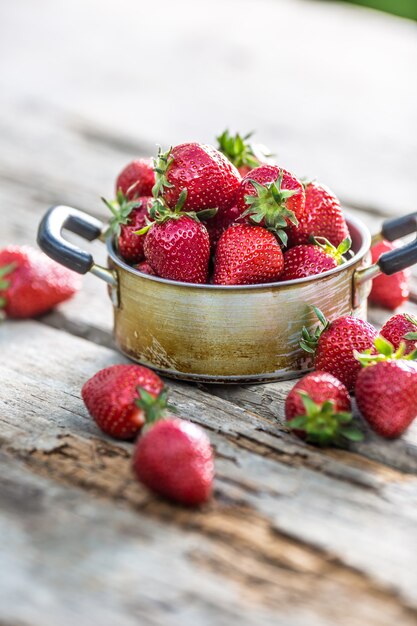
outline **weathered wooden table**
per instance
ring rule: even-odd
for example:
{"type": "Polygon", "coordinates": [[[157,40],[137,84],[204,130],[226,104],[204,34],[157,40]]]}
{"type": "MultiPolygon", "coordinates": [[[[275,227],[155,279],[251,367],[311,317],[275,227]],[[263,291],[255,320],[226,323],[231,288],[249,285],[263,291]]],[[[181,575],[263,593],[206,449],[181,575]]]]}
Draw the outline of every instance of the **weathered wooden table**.
{"type": "MultiPolygon", "coordinates": [[[[366,441],[347,450],[317,450],[292,437],[283,424],[283,401],[292,383],[239,387],[207,387],[168,382],[180,413],[206,428],[215,447],[217,476],[213,501],[201,511],[190,511],[167,503],[149,494],[131,478],[130,464],[131,445],[109,440],[93,425],[79,396],[82,383],[100,368],[125,360],[114,350],[111,334],[111,309],[104,286],[87,275],[81,295],[38,321],[4,323],[0,329],[0,383],[0,625],[5,626],[88,626],[273,624],[283,626],[388,626],[417,624],[417,424],[398,440],[390,443],[368,433],[366,441]]],[[[93,0],[68,3],[17,1],[0,5],[0,243],[34,243],[37,224],[47,206],[65,202],[104,217],[99,195],[111,196],[114,175],[134,155],[155,153],[154,144],[196,139],[209,141],[226,123],[243,130],[256,127],[289,168],[324,179],[375,232],[384,216],[416,209],[416,93],[410,90],[417,49],[413,24],[351,7],[309,2],[159,2],[152,6],[128,0],[108,5],[93,0]]],[[[369,317],[379,325],[386,317],[384,311],[372,310],[369,317]]],[[[104,259],[101,245],[94,245],[94,254],[104,259]]]]}

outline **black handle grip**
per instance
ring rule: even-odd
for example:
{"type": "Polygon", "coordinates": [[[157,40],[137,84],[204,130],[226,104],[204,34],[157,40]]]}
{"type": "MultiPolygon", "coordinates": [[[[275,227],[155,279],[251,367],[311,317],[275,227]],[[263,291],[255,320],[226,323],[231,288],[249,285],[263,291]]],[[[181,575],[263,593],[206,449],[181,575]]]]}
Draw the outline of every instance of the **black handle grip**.
{"type": "Polygon", "coordinates": [[[50,257],[59,263],[81,274],[87,273],[95,263],[91,254],[71,244],[62,237],[62,230],[66,229],[90,241],[99,237],[103,231],[104,225],[101,221],[83,212],[69,206],[58,205],[49,209],[43,218],[39,226],[37,240],[39,247],[50,257]]]}
{"type": "Polygon", "coordinates": [[[417,232],[417,212],[384,221],[381,231],[383,239],[389,241],[393,241],[415,232],[417,232]]]}

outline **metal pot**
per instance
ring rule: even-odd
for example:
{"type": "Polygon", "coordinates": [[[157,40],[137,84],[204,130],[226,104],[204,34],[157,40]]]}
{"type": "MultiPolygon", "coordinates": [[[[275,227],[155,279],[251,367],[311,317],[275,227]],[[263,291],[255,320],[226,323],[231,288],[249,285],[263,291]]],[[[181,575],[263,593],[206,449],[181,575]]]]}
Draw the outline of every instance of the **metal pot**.
{"type": "MultiPolygon", "coordinates": [[[[366,226],[360,221],[351,217],[347,218],[352,239],[353,256],[344,264],[322,274],[303,279],[259,285],[237,286],[196,285],[171,281],[143,274],[124,263],[116,253],[111,236],[106,240],[109,262],[109,269],[95,264],[92,255],[78,248],[63,238],[61,230],[66,229],[90,241],[104,237],[105,225],[95,218],[71,207],[55,206],[46,213],[39,227],[38,244],[44,252],[61,264],[82,274],[90,272],[107,283],[114,309],[114,332],[117,346],[128,357],[167,376],[187,380],[228,383],[275,381],[297,377],[311,367],[311,363],[299,347],[302,326],[313,327],[318,323],[310,305],[318,306],[330,320],[347,313],[366,319],[366,305],[372,279],[381,273],[392,274],[417,262],[417,240],[382,256],[377,264],[370,265],[371,236],[366,226]]],[[[378,238],[393,240],[417,231],[417,212],[407,216],[386,221],[378,238]]]]}

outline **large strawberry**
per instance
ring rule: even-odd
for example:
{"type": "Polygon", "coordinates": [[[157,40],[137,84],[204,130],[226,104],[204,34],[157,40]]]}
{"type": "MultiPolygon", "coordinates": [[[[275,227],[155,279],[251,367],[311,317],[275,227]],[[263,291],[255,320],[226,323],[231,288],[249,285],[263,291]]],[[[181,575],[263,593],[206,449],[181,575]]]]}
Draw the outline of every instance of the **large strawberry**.
{"type": "Polygon", "coordinates": [[[154,372],[143,366],[131,364],[120,364],[111,366],[101,370],[86,382],[82,388],[82,397],[89,412],[103,432],[118,439],[132,439],[139,431],[144,423],[144,411],[137,403],[139,399],[138,387],[145,388],[152,397],[156,397],[163,390],[163,382],[154,372]]]}
{"type": "Polygon", "coordinates": [[[312,236],[317,237],[323,237],[330,241],[336,247],[349,236],[349,230],[338,199],[326,186],[313,182],[304,183],[305,193],[305,211],[297,226],[291,226],[288,230],[288,244],[291,246],[310,243],[312,236]]]}
{"type": "Polygon", "coordinates": [[[143,196],[151,196],[153,187],[155,183],[155,174],[153,170],[153,164],[152,159],[137,159],[126,166],[119,175],[116,182],[116,195],[120,192],[129,200],[143,196]]]}
{"type": "Polygon", "coordinates": [[[375,350],[369,350],[364,354],[356,354],[358,360],[364,367],[359,373],[355,388],[356,401],[360,412],[374,430],[383,437],[392,438],[400,436],[417,416],[417,363],[411,359],[417,358],[417,351],[404,357],[405,345],[401,345],[397,352],[393,352],[393,346],[381,336],[375,342],[375,350]]]}
{"type": "Polygon", "coordinates": [[[272,231],[286,244],[287,240],[286,230],[291,224],[296,225],[303,215],[305,210],[305,193],[301,182],[290,172],[272,165],[262,165],[247,174],[243,179],[237,192],[235,203],[239,210],[240,220],[250,224],[260,225],[272,231]]]}
{"type": "Polygon", "coordinates": [[[170,210],[160,201],[155,201],[150,211],[150,216],[154,221],[137,233],[142,234],[147,232],[144,244],[144,251],[146,259],[158,276],[172,280],[191,283],[206,283],[208,279],[208,272],[210,256],[210,241],[206,227],[199,220],[197,213],[184,213],[183,207],[187,197],[187,190],[184,189],[174,210],[170,210]]]}
{"type": "Polygon", "coordinates": [[[116,238],[116,246],[121,257],[129,263],[137,263],[143,259],[144,254],[143,250],[144,240],[144,235],[138,235],[135,233],[146,225],[150,206],[153,201],[153,197],[147,196],[139,197],[131,201],[119,190],[115,201],[109,201],[103,198],[102,199],[113,215],[109,222],[109,227],[108,231],[114,234],[116,238]]]}
{"type": "Polygon", "coordinates": [[[249,142],[252,132],[242,137],[238,132],[234,136],[227,130],[217,137],[218,145],[218,150],[224,154],[235,166],[243,177],[250,171],[263,163],[265,159],[269,158],[270,154],[264,154],[249,142]]]}
{"type": "Polygon", "coordinates": [[[252,284],[278,281],[284,267],[284,263],[282,251],[276,239],[272,233],[262,227],[243,224],[238,224],[230,227],[223,233],[219,240],[216,251],[214,263],[214,283],[226,285],[252,284]]]}
{"type": "Polygon", "coordinates": [[[299,245],[287,250],[284,254],[284,271],[279,280],[289,280],[307,277],[327,271],[345,262],[343,255],[350,249],[351,243],[350,237],[343,240],[336,249],[327,239],[318,238],[313,239],[314,243],[310,245],[299,245]]]}
{"type": "Polygon", "coordinates": [[[309,442],[321,445],[327,445],[333,443],[338,443],[344,439],[356,441],[362,439],[362,432],[351,425],[352,418],[350,397],[347,388],[336,378],[327,372],[317,371],[309,374],[304,377],[295,385],[286,398],[285,407],[285,414],[290,428],[299,436],[309,442]]]}
{"type": "Polygon", "coordinates": [[[218,213],[229,207],[233,203],[236,192],[241,180],[240,174],[234,166],[224,155],[211,146],[197,143],[187,143],[172,148],[165,153],[160,152],[155,164],[156,180],[153,192],[155,197],[161,197],[168,207],[173,208],[178,204],[182,190],[187,189],[187,196],[183,208],[185,212],[216,208],[218,213]]]}
{"type": "MultiPolygon", "coordinates": [[[[371,291],[369,297],[369,301],[374,304],[389,310],[394,310],[409,299],[409,291],[408,278],[409,274],[409,270],[404,270],[391,275],[387,275],[383,274],[373,279],[371,291]]],[[[379,242],[371,248],[372,258],[373,263],[377,262],[380,256],[385,253],[395,249],[396,245],[390,242],[384,240],[379,242]]]]}
{"type": "Polygon", "coordinates": [[[37,316],[49,311],[57,305],[73,296],[80,287],[81,280],[79,275],[53,261],[39,251],[28,246],[8,246],[0,251],[0,313],[2,308],[7,316],[13,318],[28,318],[37,316]]]}
{"type": "Polygon", "coordinates": [[[146,426],[136,445],[133,458],[133,469],[139,481],[155,492],[171,500],[190,506],[198,505],[207,501],[211,495],[214,472],[213,452],[208,437],[199,426],[170,415],[172,408],[167,405],[164,392],[156,400],[142,389],[139,404],[146,413],[146,426]]]}
{"type": "Polygon", "coordinates": [[[353,390],[361,367],[354,354],[355,351],[361,352],[371,348],[378,332],[372,325],[365,321],[348,315],[340,317],[330,323],[317,307],[313,307],[321,325],[312,334],[304,327],[302,331],[302,338],[300,345],[303,349],[314,356],[314,369],[329,372],[343,383],[349,391],[353,390]]]}
{"type": "Polygon", "coordinates": [[[408,354],[416,349],[417,345],[417,318],[407,313],[401,313],[393,316],[384,324],[380,332],[381,335],[393,345],[395,349],[399,349],[400,343],[404,341],[406,349],[405,353],[408,354]]]}

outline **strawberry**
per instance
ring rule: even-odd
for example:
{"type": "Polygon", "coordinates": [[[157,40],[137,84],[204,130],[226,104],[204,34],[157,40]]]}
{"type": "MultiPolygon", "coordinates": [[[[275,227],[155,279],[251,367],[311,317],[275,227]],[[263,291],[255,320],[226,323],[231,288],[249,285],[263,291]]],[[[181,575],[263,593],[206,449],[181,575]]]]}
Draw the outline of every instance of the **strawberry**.
{"type": "Polygon", "coordinates": [[[336,249],[327,239],[317,238],[312,245],[299,245],[287,250],[284,254],[284,271],[280,279],[284,281],[307,277],[327,271],[345,262],[343,255],[350,249],[351,243],[350,238],[344,239],[336,249]]]}
{"type": "Polygon", "coordinates": [[[28,246],[8,246],[0,251],[0,312],[2,308],[7,316],[13,318],[30,318],[46,313],[57,305],[73,296],[78,290],[82,281],[79,275],[53,261],[39,251],[28,246]]]}
{"type": "Polygon", "coordinates": [[[393,345],[395,349],[399,348],[400,344],[404,341],[406,348],[406,354],[408,354],[416,349],[417,345],[417,318],[409,314],[403,313],[392,316],[386,323],[385,323],[380,332],[381,337],[382,336],[393,345]]]}
{"type": "Polygon", "coordinates": [[[336,378],[327,372],[317,371],[307,375],[296,384],[286,398],[285,407],[285,414],[289,427],[299,436],[309,442],[324,445],[341,442],[344,438],[350,440],[357,441],[362,439],[362,432],[351,426],[352,417],[350,397],[347,388],[336,378]]]}
{"type": "MultiPolygon", "coordinates": [[[[373,279],[371,291],[369,297],[369,301],[373,304],[377,305],[389,310],[394,310],[408,300],[409,294],[408,278],[409,274],[408,270],[404,270],[391,275],[380,275],[373,279]]],[[[384,240],[379,242],[371,248],[372,258],[373,263],[377,262],[380,256],[384,253],[395,249],[397,247],[392,243],[384,240]]]]}
{"type": "Polygon", "coordinates": [[[187,189],[187,197],[183,207],[186,212],[217,208],[219,213],[232,204],[241,180],[239,173],[232,163],[221,153],[211,146],[195,143],[187,143],[172,148],[165,153],[160,152],[155,164],[156,182],[153,191],[154,197],[160,197],[169,208],[174,208],[178,203],[182,190],[187,189]]]}
{"type": "Polygon", "coordinates": [[[169,408],[164,392],[156,400],[142,389],[139,404],[146,413],[146,426],[136,445],[133,457],[133,470],[140,482],[155,492],[171,500],[190,506],[198,505],[207,501],[211,495],[214,472],[213,452],[208,437],[200,427],[187,421],[169,415],[169,408]]]}
{"type": "Polygon", "coordinates": [[[261,165],[263,158],[269,158],[269,154],[264,155],[258,150],[248,141],[253,133],[250,133],[242,137],[238,132],[234,137],[227,129],[223,133],[216,138],[218,142],[218,150],[223,153],[238,170],[242,177],[253,169],[261,165]]]}
{"type": "Polygon", "coordinates": [[[204,222],[209,234],[210,242],[212,251],[215,252],[216,247],[222,233],[234,223],[236,222],[240,215],[240,211],[238,207],[232,204],[231,206],[222,210],[217,212],[213,217],[204,222]]]}
{"type": "Polygon", "coordinates": [[[116,182],[116,195],[120,192],[129,200],[143,196],[151,196],[153,187],[155,183],[155,175],[153,169],[153,164],[152,159],[144,159],[142,158],[129,163],[122,171],[119,175],[116,182]]]}
{"type": "Polygon", "coordinates": [[[237,192],[235,201],[240,213],[239,221],[251,224],[260,225],[276,233],[285,245],[287,241],[287,235],[285,230],[290,224],[297,225],[304,213],[305,207],[305,196],[304,189],[301,183],[294,175],[287,171],[271,165],[262,165],[250,172],[244,177],[237,192]]]}
{"type": "Polygon", "coordinates": [[[149,274],[147,275],[157,276],[157,274],[153,269],[149,263],[148,261],[143,261],[138,264],[134,266],[133,267],[142,273],[149,274]]]}
{"type": "Polygon", "coordinates": [[[262,227],[243,224],[238,224],[230,227],[223,233],[219,240],[216,251],[214,263],[214,283],[226,285],[251,284],[273,282],[278,280],[284,268],[284,263],[282,251],[276,239],[272,233],[262,227]]]}
{"type": "Polygon", "coordinates": [[[138,387],[145,388],[152,398],[158,396],[163,388],[163,382],[154,372],[143,366],[128,364],[119,364],[102,369],[85,383],[81,392],[83,400],[90,414],[104,433],[119,439],[132,439],[139,431],[145,422],[143,409],[136,404],[139,398],[138,387]]]}
{"type": "Polygon", "coordinates": [[[365,367],[359,372],[355,389],[356,401],[360,412],[374,430],[383,437],[392,438],[400,436],[417,416],[417,363],[412,360],[417,358],[417,350],[404,357],[405,344],[400,344],[400,348],[394,353],[392,344],[382,337],[378,337],[375,341],[375,350],[369,350],[364,354],[356,354],[356,358],[365,367]]]}
{"type": "Polygon", "coordinates": [[[187,190],[183,189],[174,211],[169,210],[161,201],[156,201],[150,211],[150,216],[156,221],[137,232],[141,234],[147,232],[144,244],[144,250],[146,259],[158,276],[172,280],[191,283],[206,283],[208,279],[208,272],[210,256],[210,244],[209,237],[206,227],[197,219],[200,214],[190,213],[184,213],[182,209],[187,197],[187,190]]]}
{"type": "Polygon", "coordinates": [[[360,352],[371,348],[374,340],[377,335],[377,331],[372,325],[365,321],[348,315],[340,317],[330,323],[317,307],[312,307],[322,326],[311,333],[304,327],[302,331],[302,338],[300,345],[303,349],[314,356],[314,369],[329,372],[343,383],[349,391],[353,390],[361,367],[354,355],[354,351],[360,352]]]}
{"type": "Polygon", "coordinates": [[[337,247],[342,241],[349,237],[349,231],[342,210],[339,200],[326,186],[313,182],[304,183],[305,193],[305,211],[297,226],[292,226],[288,229],[289,245],[292,246],[309,243],[311,236],[318,237],[324,237],[332,244],[337,247]]]}
{"type": "Polygon", "coordinates": [[[144,241],[144,237],[135,233],[146,225],[149,214],[149,208],[154,198],[147,196],[139,197],[134,200],[130,201],[123,194],[119,189],[116,200],[112,201],[108,201],[102,197],[102,199],[113,215],[109,222],[109,228],[106,234],[113,233],[116,238],[116,245],[119,253],[122,258],[129,263],[137,263],[143,259],[144,254],[143,249],[144,241]]]}

